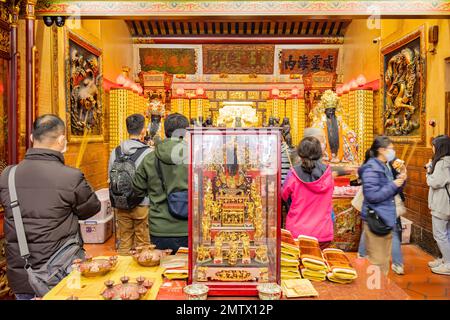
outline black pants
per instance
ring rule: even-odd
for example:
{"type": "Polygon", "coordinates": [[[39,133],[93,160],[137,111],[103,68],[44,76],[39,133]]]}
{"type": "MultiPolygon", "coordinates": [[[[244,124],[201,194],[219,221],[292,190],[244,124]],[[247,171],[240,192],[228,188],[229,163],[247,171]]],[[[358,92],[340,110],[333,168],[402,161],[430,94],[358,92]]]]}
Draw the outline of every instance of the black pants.
{"type": "Polygon", "coordinates": [[[172,249],[172,254],[176,253],[180,247],[188,247],[188,237],[159,237],[151,236],[151,242],[156,245],[156,248],[161,250],[168,249],[172,249]]]}

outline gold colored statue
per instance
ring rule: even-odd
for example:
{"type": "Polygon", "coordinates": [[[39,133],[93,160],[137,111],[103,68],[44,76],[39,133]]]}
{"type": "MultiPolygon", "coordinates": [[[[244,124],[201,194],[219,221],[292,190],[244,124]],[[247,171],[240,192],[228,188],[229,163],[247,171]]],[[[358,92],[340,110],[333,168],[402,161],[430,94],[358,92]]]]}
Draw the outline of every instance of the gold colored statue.
{"type": "Polygon", "coordinates": [[[332,163],[337,163],[341,162],[348,163],[354,163],[358,162],[357,152],[358,146],[356,133],[350,128],[349,128],[340,115],[341,106],[337,94],[331,90],[326,90],[322,96],[319,104],[315,109],[317,113],[321,115],[314,120],[312,127],[322,129],[324,134],[323,135],[326,139],[326,147],[323,153],[323,159],[332,163]]]}
{"type": "Polygon", "coordinates": [[[257,216],[255,219],[255,236],[254,234],[255,239],[261,239],[263,236],[263,222],[261,217],[257,216]]]}
{"type": "Polygon", "coordinates": [[[256,261],[260,263],[266,263],[269,261],[268,256],[268,249],[266,245],[260,245],[256,250],[255,262],[256,261]]]}
{"type": "Polygon", "coordinates": [[[204,215],[202,219],[202,238],[204,242],[209,242],[211,239],[210,231],[211,223],[211,219],[209,215],[209,214],[205,215],[204,215]]]}
{"type": "Polygon", "coordinates": [[[236,241],[231,241],[230,244],[230,249],[228,255],[228,264],[233,266],[237,264],[238,256],[238,242],[236,241]]]}
{"type": "Polygon", "coordinates": [[[204,263],[212,260],[210,252],[208,248],[204,246],[200,245],[197,250],[197,262],[202,263],[204,263]]]}
{"type": "Polygon", "coordinates": [[[245,264],[249,264],[251,263],[250,250],[250,241],[248,237],[243,237],[242,240],[243,246],[242,259],[242,263],[245,264]]]}
{"type": "Polygon", "coordinates": [[[197,272],[197,281],[207,281],[207,272],[208,268],[206,267],[198,267],[197,272]]]}
{"type": "Polygon", "coordinates": [[[223,263],[222,247],[223,243],[222,237],[218,236],[220,237],[216,237],[215,239],[214,248],[215,246],[214,253],[214,262],[215,264],[219,264],[223,263]]]}

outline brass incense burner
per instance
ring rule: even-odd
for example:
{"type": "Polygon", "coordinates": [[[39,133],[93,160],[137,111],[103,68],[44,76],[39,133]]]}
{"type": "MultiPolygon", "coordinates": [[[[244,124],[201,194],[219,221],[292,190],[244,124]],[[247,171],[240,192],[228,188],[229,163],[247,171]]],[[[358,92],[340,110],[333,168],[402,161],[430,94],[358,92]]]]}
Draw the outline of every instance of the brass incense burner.
{"type": "Polygon", "coordinates": [[[73,266],[85,277],[91,277],[104,276],[109,272],[114,269],[117,264],[118,256],[112,256],[108,258],[95,259],[87,256],[85,260],[77,259],[73,261],[73,266]]]}
{"type": "Polygon", "coordinates": [[[150,281],[141,276],[136,279],[136,282],[129,282],[130,278],[125,276],[120,279],[122,283],[114,285],[114,281],[110,280],[105,282],[106,289],[101,293],[102,297],[107,300],[139,300],[143,298],[148,291],[153,285],[153,282],[150,281]]]}
{"type": "Polygon", "coordinates": [[[163,250],[155,249],[156,245],[151,244],[147,246],[138,247],[134,250],[131,250],[130,252],[134,260],[140,265],[145,267],[149,267],[158,266],[160,263],[161,258],[171,254],[173,250],[169,249],[163,250]]]}

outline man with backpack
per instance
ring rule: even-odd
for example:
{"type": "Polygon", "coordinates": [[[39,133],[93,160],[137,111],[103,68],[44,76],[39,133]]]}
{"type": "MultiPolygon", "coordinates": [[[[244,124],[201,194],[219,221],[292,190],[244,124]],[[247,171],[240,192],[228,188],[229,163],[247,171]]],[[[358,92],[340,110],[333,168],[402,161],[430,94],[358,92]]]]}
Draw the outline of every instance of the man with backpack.
{"type": "Polygon", "coordinates": [[[149,154],[151,150],[149,146],[143,142],[146,132],[144,115],[139,114],[134,114],[126,118],[126,123],[129,139],[123,142],[111,152],[109,163],[109,184],[110,196],[112,207],[116,209],[116,217],[118,225],[118,232],[119,244],[118,251],[119,255],[129,255],[132,248],[149,244],[148,210],[149,200],[145,195],[137,195],[134,191],[132,183],[135,173],[145,156],[149,154]]]}
{"type": "Polygon", "coordinates": [[[189,122],[186,117],[177,113],[168,116],[164,123],[164,127],[166,138],[156,146],[155,151],[146,156],[136,173],[133,182],[136,192],[141,196],[148,195],[150,200],[149,218],[151,241],[159,249],[172,249],[174,253],[181,247],[188,247],[188,241],[187,205],[188,199],[187,193],[188,187],[187,152],[187,144],[184,139],[189,122]]]}

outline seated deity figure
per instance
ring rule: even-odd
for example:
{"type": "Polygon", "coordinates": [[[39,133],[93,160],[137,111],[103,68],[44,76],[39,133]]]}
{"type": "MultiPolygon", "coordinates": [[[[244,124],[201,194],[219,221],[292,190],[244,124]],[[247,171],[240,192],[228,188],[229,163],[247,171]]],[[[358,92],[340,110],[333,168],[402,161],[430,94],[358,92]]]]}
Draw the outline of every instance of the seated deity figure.
{"type": "Polygon", "coordinates": [[[339,106],[339,100],[337,94],[330,90],[326,90],[323,95],[320,102],[315,111],[320,114],[315,119],[312,127],[323,129],[326,140],[326,144],[324,151],[323,160],[333,163],[358,163],[357,153],[358,151],[358,146],[356,138],[356,133],[344,123],[341,116],[337,115],[336,112],[339,106]]]}

